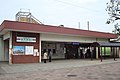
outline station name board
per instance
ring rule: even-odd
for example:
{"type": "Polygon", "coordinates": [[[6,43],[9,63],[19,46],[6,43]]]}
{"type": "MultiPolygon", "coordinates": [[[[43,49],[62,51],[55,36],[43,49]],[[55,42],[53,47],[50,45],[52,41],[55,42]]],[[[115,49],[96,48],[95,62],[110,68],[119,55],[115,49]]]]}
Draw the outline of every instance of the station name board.
{"type": "Polygon", "coordinates": [[[19,42],[36,42],[36,38],[32,37],[17,37],[16,41],[19,42]]]}

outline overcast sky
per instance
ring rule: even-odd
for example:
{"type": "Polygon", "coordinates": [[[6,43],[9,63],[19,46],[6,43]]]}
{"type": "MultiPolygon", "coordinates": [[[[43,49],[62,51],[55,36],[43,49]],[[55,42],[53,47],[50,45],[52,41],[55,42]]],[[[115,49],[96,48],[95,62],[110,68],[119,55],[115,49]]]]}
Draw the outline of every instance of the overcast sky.
{"type": "Polygon", "coordinates": [[[34,17],[35,17],[45,24],[49,25],[53,25],[57,26],[62,24],[63,25],[66,27],[75,28],[79,28],[78,23],[79,21],[80,23],[80,29],[84,29],[87,30],[87,21],[89,21],[90,26],[90,30],[104,32],[112,32],[113,28],[114,30],[113,24],[107,25],[109,24],[105,24],[109,16],[108,15],[105,9],[106,9],[106,3],[110,0],[1,0],[0,9],[0,24],[5,20],[15,20],[15,14],[22,9],[27,11],[27,9],[30,9],[30,11],[34,17]]]}

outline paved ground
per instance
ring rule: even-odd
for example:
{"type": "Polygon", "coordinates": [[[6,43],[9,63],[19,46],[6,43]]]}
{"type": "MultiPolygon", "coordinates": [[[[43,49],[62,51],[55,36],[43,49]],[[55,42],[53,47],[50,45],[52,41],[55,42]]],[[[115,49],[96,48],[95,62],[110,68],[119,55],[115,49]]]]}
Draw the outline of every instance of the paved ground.
{"type": "Polygon", "coordinates": [[[100,60],[92,60],[94,61],[86,60],[62,60],[54,61],[50,63],[49,62],[45,64],[46,63],[32,64],[17,64],[9,65],[5,63],[0,63],[0,80],[120,80],[120,59],[117,59],[117,61],[112,60],[114,59],[111,59],[107,60],[103,60],[103,62],[100,62],[100,60]]]}

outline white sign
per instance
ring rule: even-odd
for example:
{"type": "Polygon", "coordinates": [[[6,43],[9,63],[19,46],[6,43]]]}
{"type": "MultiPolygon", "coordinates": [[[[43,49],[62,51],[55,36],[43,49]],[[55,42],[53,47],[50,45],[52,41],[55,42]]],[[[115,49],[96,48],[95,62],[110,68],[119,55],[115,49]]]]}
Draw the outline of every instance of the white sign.
{"type": "Polygon", "coordinates": [[[33,53],[34,47],[32,46],[25,46],[25,54],[32,54],[33,55],[34,51],[33,53]]]}
{"type": "Polygon", "coordinates": [[[38,49],[34,49],[34,56],[39,56],[39,54],[38,49]]]}
{"type": "Polygon", "coordinates": [[[17,37],[16,41],[19,42],[36,42],[36,38],[32,37],[17,37]]]}

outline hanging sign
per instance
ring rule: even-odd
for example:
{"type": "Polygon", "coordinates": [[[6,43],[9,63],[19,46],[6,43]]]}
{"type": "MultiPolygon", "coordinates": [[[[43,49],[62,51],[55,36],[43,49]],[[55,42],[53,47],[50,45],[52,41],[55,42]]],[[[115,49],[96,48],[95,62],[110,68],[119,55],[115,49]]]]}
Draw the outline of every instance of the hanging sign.
{"type": "Polygon", "coordinates": [[[16,41],[19,42],[36,42],[36,38],[32,37],[17,37],[16,41]]]}

